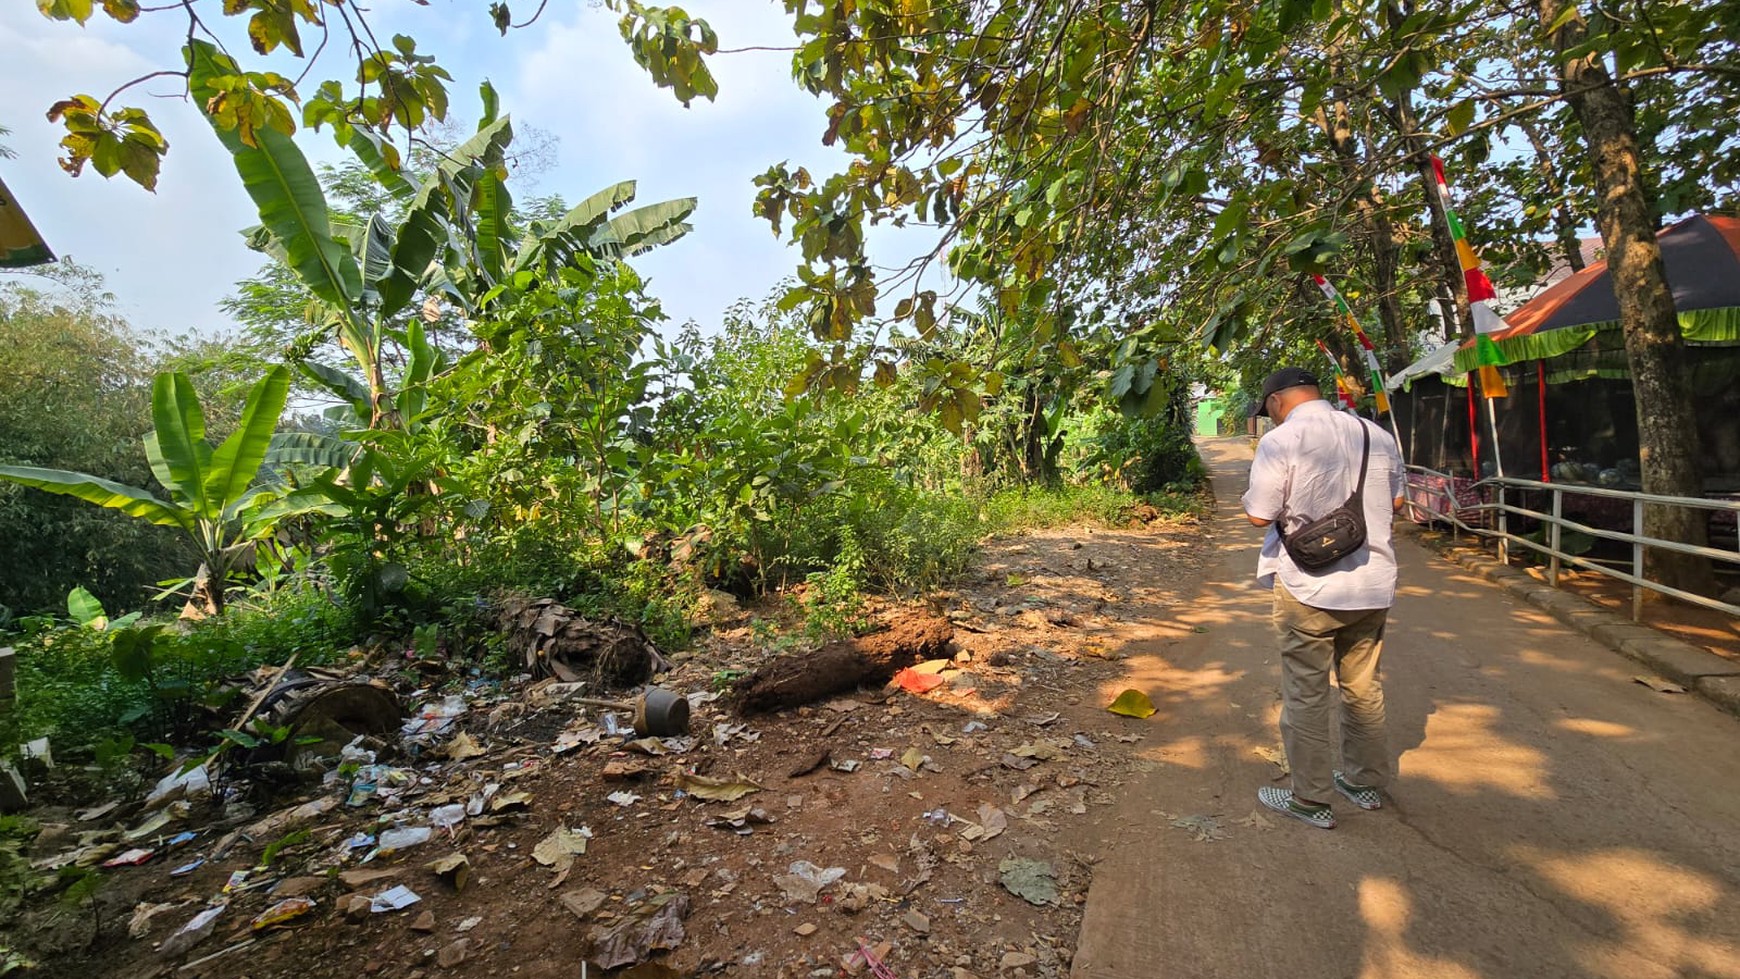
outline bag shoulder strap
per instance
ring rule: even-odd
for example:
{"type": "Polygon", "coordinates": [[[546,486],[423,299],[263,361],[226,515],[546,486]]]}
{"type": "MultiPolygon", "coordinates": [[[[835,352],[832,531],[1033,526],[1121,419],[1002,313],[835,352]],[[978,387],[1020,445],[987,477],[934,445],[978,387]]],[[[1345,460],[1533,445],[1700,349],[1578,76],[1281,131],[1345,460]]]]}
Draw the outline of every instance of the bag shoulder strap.
{"type": "Polygon", "coordinates": [[[1359,425],[1362,435],[1362,453],[1358,480],[1351,501],[1363,501],[1363,495],[1367,470],[1369,466],[1370,442],[1370,429],[1364,420],[1355,415],[1354,421],[1359,425]]]}

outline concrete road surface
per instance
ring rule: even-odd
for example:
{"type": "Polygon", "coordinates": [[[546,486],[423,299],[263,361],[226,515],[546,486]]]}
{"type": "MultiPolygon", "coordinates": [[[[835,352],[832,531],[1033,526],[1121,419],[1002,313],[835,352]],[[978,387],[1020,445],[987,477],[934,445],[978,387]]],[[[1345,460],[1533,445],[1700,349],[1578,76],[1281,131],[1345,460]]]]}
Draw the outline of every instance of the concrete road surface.
{"type": "Polygon", "coordinates": [[[1631,680],[1641,668],[1431,554],[1405,536],[1398,544],[1403,582],[1384,651],[1391,745],[1400,773],[1388,807],[1375,813],[1337,805],[1339,828],[1325,832],[1262,810],[1253,795],[1278,772],[1258,751],[1277,746],[1279,665],[1268,624],[1269,599],[1251,585],[1258,533],[1244,522],[1237,504],[1251,452],[1243,440],[1211,440],[1203,445],[1216,484],[1218,558],[1196,602],[1174,614],[1197,630],[1183,640],[1129,649],[1132,683],[1150,692],[1159,708],[1144,743],[1153,768],[1123,789],[1110,837],[1102,840],[1072,975],[1077,979],[1245,979],[1249,977],[1466,979],[1740,977],[1740,722],[1691,696],[1661,694],[1631,680]]]}

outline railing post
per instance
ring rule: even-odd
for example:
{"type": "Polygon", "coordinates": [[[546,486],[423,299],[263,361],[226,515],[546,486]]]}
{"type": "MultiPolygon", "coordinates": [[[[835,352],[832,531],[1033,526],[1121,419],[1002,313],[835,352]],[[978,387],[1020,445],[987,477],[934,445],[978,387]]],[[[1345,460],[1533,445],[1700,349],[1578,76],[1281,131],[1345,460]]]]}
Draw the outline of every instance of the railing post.
{"type": "MultiPolygon", "coordinates": [[[[1640,582],[1644,579],[1645,548],[1641,540],[1643,532],[1644,501],[1640,498],[1633,498],[1633,523],[1632,534],[1638,539],[1633,545],[1632,575],[1640,582]]],[[[1645,589],[1642,584],[1633,583],[1632,616],[1634,622],[1641,622],[1645,589]]]]}
{"type": "Polygon", "coordinates": [[[1498,483],[1497,491],[1498,512],[1497,516],[1498,542],[1498,555],[1500,562],[1508,567],[1509,563],[1508,514],[1505,488],[1503,483],[1498,483]]]}
{"type": "Polygon", "coordinates": [[[1549,531],[1549,558],[1548,579],[1551,586],[1558,587],[1561,564],[1561,540],[1562,492],[1555,487],[1552,491],[1551,512],[1552,519],[1549,531]]]}

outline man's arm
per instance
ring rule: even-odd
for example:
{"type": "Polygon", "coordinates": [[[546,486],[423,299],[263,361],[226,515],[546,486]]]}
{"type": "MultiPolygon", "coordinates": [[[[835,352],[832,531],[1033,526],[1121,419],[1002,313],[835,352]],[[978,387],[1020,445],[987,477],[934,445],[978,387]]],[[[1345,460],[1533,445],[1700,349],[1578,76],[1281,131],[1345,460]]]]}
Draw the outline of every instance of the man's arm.
{"type": "Polygon", "coordinates": [[[1277,448],[1277,439],[1266,436],[1259,444],[1251,467],[1248,488],[1241,501],[1248,520],[1255,527],[1267,527],[1278,518],[1284,503],[1286,476],[1286,467],[1277,448]]]}

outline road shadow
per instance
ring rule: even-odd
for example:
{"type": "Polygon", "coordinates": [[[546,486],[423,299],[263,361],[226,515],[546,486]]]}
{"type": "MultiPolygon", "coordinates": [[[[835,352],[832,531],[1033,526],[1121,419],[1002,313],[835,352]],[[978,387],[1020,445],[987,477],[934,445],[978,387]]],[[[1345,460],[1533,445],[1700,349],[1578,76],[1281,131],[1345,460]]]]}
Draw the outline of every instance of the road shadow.
{"type": "Polygon", "coordinates": [[[1073,975],[1079,978],[1309,974],[1370,977],[1740,977],[1740,759],[1732,749],[1740,724],[1696,700],[1664,697],[1630,681],[1623,660],[1400,539],[1403,584],[1387,635],[1384,666],[1391,746],[1400,773],[1389,807],[1375,814],[1338,806],[1341,827],[1327,834],[1258,810],[1254,790],[1281,773],[1264,754],[1278,748],[1279,667],[1267,621],[1268,597],[1252,584],[1258,535],[1236,509],[1249,456],[1244,440],[1204,440],[1203,454],[1215,476],[1217,509],[1207,545],[1215,556],[1200,592],[1181,607],[1153,610],[1173,623],[1167,636],[1118,648],[1130,668],[1098,695],[1124,683],[1147,691],[1157,706],[1142,753],[1153,768],[1124,791],[1095,870],[1073,975]]]}

